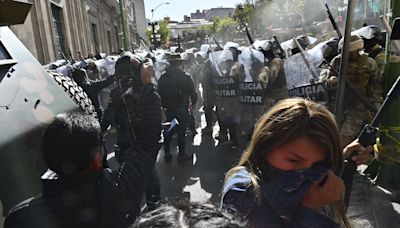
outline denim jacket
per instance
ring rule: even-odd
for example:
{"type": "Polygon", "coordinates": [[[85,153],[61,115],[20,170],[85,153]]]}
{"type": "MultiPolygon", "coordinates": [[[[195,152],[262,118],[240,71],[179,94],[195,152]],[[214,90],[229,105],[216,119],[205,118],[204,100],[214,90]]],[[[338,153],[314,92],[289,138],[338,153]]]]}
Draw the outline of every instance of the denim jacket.
{"type": "Polygon", "coordinates": [[[321,166],[315,166],[304,171],[291,171],[291,172],[279,170],[267,164],[258,174],[261,196],[259,202],[257,201],[250,178],[250,174],[247,169],[243,169],[237,172],[228,179],[224,186],[222,195],[221,204],[222,207],[226,206],[235,208],[239,213],[247,218],[252,227],[322,227],[326,228],[339,226],[331,218],[314,210],[301,205],[302,198],[312,184],[316,182],[328,172],[328,169],[321,166]]]}

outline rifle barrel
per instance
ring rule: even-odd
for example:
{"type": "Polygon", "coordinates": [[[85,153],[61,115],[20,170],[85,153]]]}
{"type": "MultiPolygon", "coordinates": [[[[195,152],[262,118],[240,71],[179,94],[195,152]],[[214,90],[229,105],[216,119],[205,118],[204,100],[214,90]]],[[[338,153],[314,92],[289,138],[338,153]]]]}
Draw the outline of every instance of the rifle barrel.
{"type": "Polygon", "coordinates": [[[384,115],[386,114],[388,109],[389,109],[390,105],[395,99],[399,97],[400,93],[400,77],[399,75],[389,91],[388,92],[386,97],[382,105],[377,113],[374,117],[370,125],[374,127],[378,127],[379,123],[383,120],[384,115]]]}
{"type": "Polygon", "coordinates": [[[329,19],[330,20],[332,25],[336,31],[337,34],[340,40],[342,37],[342,35],[332,14],[327,3],[325,3],[325,7],[326,6],[329,19]]]}

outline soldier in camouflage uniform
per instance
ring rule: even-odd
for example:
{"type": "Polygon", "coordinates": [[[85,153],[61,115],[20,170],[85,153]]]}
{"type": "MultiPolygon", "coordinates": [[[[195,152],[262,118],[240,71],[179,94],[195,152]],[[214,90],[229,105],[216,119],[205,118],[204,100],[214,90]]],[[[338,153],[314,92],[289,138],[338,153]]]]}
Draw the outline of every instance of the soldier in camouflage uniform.
{"type": "Polygon", "coordinates": [[[203,107],[205,115],[206,122],[206,126],[202,130],[202,134],[212,134],[213,130],[213,126],[215,121],[214,118],[215,94],[214,91],[213,74],[211,61],[208,57],[204,62],[203,67],[203,75],[200,80],[201,86],[202,84],[203,94],[203,107]]]}
{"type": "Polygon", "coordinates": [[[260,73],[260,81],[264,82],[266,89],[266,96],[264,104],[267,111],[270,108],[280,100],[288,98],[288,92],[285,74],[284,69],[283,60],[274,54],[274,45],[271,41],[267,41],[264,46],[260,49],[265,58],[264,64],[266,69],[265,68],[265,73],[260,73]]]}
{"type": "Polygon", "coordinates": [[[362,31],[359,34],[364,42],[365,53],[366,52],[370,58],[374,59],[377,65],[378,69],[378,74],[377,83],[375,83],[376,87],[373,89],[376,91],[383,94],[384,90],[383,86],[385,81],[384,77],[385,63],[385,50],[380,44],[383,39],[383,36],[381,30],[378,26],[374,25],[369,25],[358,30],[362,31]]]}
{"type": "MultiPolygon", "coordinates": [[[[364,41],[357,35],[352,35],[350,40],[349,61],[347,71],[347,78],[355,87],[357,93],[366,98],[377,108],[379,107],[383,100],[381,91],[374,89],[379,87],[380,80],[378,80],[378,68],[376,62],[366,54],[361,52],[364,47],[364,41]]],[[[364,104],[355,96],[353,91],[346,87],[344,98],[344,110],[343,121],[340,125],[340,130],[344,145],[347,145],[355,139],[365,123],[369,122],[374,113],[368,112],[364,104]]],[[[327,86],[332,88],[336,87],[341,58],[341,55],[337,55],[331,62],[329,76],[326,81],[327,86]]],[[[339,43],[339,49],[343,48],[343,37],[339,43]]]]}

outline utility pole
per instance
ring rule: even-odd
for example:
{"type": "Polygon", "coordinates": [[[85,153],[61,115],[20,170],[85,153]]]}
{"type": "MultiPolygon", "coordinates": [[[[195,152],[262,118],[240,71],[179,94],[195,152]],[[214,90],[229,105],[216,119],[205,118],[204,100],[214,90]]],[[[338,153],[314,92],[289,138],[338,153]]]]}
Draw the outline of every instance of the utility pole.
{"type": "Polygon", "coordinates": [[[348,63],[349,59],[349,52],[351,32],[353,21],[353,15],[355,4],[355,0],[349,0],[348,3],[347,13],[346,20],[346,25],[343,46],[341,52],[342,57],[340,62],[340,66],[336,96],[334,113],[338,124],[341,124],[343,119],[343,107],[344,95],[346,83],[348,63]]]}
{"type": "Polygon", "coordinates": [[[124,49],[125,51],[129,50],[129,39],[127,33],[126,21],[125,12],[125,1],[123,0],[119,0],[120,14],[122,29],[123,35],[123,39],[124,49]]]}

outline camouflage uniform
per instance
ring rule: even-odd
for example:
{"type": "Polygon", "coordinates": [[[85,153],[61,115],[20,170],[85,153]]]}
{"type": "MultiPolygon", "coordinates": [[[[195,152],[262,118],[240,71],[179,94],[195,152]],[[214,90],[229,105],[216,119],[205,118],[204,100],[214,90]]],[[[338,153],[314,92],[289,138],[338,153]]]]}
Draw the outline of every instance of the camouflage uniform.
{"type": "Polygon", "coordinates": [[[267,111],[275,104],[280,100],[288,98],[288,92],[285,74],[284,69],[283,60],[279,58],[275,58],[268,62],[265,73],[267,77],[263,76],[263,72],[259,75],[266,78],[264,79],[259,79],[264,82],[266,87],[266,96],[264,104],[267,111]]]}
{"type": "Polygon", "coordinates": [[[212,128],[215,121],[214,120],[214,113],[213,109],[215,105],[215,97],[213,79],[213,73],[211,69],[212,65],[209,59],[208,59],[204,62],[203,71],[203,76],[204,77],[200,78],[200,83],[202,84],[203,96],[203,102],[204,106],[203,107],[205,114],[206,124],[206,128],[211,129],[211,133],[212,132],[212,128]]]}
{"type": "MultiPolygon", "coordinates": [[[[376,62],[365,54],[361,54],[356,60],[349,60],[347,71],[347,78],[355,87],[358,93],[366,98],[378,108],[382,102],[382,91],[376,90],[374,89],[381,86],[378,74],[378,68],[376,62]]],[[[374,113],[369,112],[361,101],[357,99],[353,91],[352,91],[346,87],[344,98],[344,106],[343,121],[340,125],[340,131],[343,141],[343,145],[346,145],[352,142],[358,135],[364,124],[370,121],[374,113]]],[[[341,55],[337,55],[331,62],[331,67],[337,71],[331,70],[330,72],[330,76],[336,76],[340,66],[341,55]]]]}
{"type": "Polygon", "coordinates": [[[384,94],[384,86],[385,80],[384,76],[385,66],[385,52],[383,48],[378,44],[376,44],[371,50],[369,54],[369,57],[374,59],[377,65],[378,69],[378,77],[375,79],[378,80],[374,85],[376,86],[373,88],[376,93],[384,94]]]}

